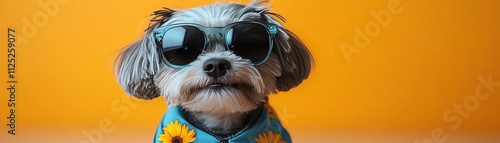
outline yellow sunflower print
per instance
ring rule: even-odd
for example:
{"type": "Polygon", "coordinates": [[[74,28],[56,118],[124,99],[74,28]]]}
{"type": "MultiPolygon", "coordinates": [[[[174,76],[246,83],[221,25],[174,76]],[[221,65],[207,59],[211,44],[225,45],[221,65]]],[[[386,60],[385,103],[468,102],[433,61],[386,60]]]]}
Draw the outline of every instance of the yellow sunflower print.
{"type": "Polygon", "coordinates": [[[162,143],[190,143],[196,140],[195,134],[194,130],[189,130],[187,125],[181,124],[177,121],[179,120],[175,120],[175,122],[170,122],[167,126],[163,128],[163,134],[160,135],[158,139],[160,141],[162,141],[162,143]]]}
{"type": "Polygon", "coordinates": [[[271,131],[267,132],[269,133],[264,132],[258,135],[258,138],[255,138],[255,141],[258,143],[286,143],[286,141],[284,141],[279,133],[275,133],[271,131]]]}

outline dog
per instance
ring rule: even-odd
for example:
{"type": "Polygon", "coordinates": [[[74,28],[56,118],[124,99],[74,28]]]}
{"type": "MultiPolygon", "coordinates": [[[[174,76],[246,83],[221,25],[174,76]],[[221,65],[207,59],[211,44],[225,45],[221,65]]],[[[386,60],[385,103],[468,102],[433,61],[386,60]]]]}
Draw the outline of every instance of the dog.
{"type": "Polygon", "coordinates": [[[269,11],[270,6],[263,6],[267,1],[255,0],[247,5],[236,3],[213,4],[184,10],[176,11],[168,8],[164,8],[153,12],[151,21],[142,38],[125,47],[115,61],[115,67],[118,82],[128,95],[132,95],[140,99],[150,100],[160,96],[164,97],[168,105],[167,111],[157,129],[154,139],[154,143],[181,143],[200,142],[205,143],[220,142],[224,143],[231,142],[259,143],[266,142],[291,142],[290,135],[280,123],[275,111],[268,105],[268,96],[283,91],[288,91],[297,86],[309,76],[314,63],[311,53],[296,35],[281,24],[285,19],[278,14],[269,11]]]}

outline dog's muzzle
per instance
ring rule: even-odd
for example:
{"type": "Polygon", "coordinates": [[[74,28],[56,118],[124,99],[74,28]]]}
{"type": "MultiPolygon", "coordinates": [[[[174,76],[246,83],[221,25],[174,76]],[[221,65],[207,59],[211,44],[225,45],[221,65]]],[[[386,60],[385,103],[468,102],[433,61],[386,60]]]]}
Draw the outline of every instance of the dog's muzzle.
{"type": "Polygon", "coordinates": [[[225,75],[227,71],[231,69],[231,63],[228,61],[224,59],[209,59],[204,62],[203,67],[204,72],[209,76],[214,78],[218,78],[225,75]]]}

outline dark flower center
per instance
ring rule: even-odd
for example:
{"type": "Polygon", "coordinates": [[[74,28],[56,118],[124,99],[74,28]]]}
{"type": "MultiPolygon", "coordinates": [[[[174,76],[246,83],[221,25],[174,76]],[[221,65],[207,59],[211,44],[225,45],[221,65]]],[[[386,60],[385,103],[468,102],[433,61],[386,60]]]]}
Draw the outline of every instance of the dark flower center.
{"type": "Polygon", "coordinates": [[[182,138],[178,136],[176,136],[172,138],[172,143],[183,143],[182,138]]]}

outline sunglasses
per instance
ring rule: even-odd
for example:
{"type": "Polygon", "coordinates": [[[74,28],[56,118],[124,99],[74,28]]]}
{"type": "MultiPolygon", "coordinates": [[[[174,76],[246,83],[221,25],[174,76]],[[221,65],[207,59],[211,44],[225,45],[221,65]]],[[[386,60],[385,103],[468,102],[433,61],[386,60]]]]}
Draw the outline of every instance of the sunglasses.
{"type": "Polygon", "coordinates": [[[251,60],[251,63],[254,67],[260,65],[267,61],[270,57],[273,45],[274,37],[278,30],[276,24],[255,22],[245,21],[228,24],[229,25],[222,27],[207,27],[200,25],[191,23],[177,24],[160,27],[154,30],[154,36],[158,46],[163,62],[170,67],[178,69],[184,68],[197,59],[197,57],[205,51],[210,41],[208,37],[211,35],[220,35],[226,49],[230,51],[234,54],[243,58],[251,60]]]}

